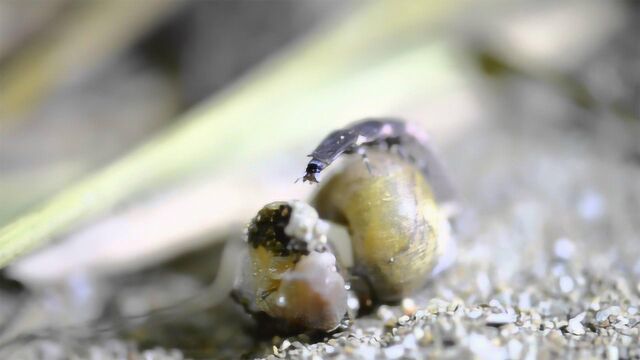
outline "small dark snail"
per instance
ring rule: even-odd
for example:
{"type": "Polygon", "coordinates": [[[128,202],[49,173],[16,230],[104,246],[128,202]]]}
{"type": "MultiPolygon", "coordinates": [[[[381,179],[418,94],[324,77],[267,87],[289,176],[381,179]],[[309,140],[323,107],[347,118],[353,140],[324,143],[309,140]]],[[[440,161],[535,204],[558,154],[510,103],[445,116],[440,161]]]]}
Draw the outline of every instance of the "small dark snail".
{"type": "Polygon", "coordinates": [[[311,329],[329,331],[336,328],[347,313],[347,294],[344,278],[338,271],[335,257],[327,244],[328,225],[318,218],[317,212],[305,203],[297,201],[271,203],[262,208],[249,225],[247,233],[248,255],[245,260],[240,281],[236,287],[235,296],[249,312],[254,314],[261,313],[279,321],[283,321],[287,327],[297,329],[311,329]]]}

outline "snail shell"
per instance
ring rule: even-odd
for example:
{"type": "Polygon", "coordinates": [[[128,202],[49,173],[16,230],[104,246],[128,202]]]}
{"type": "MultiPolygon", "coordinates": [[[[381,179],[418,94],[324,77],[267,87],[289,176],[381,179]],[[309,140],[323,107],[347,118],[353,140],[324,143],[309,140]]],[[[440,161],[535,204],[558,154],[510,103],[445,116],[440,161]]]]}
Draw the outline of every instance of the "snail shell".
{"type": "Polygon", "coordinates": [[[367,153],[370,171],[360,157],[352,156],[343,167],[331,177],[317,193],[314,202],[321,218],[347,225],[351,238],[355,263],[353,273],[367,279],[378,301],[397,301],[423,287],[431,272],[443,247],[446,232],[443,228],[447,221],[435,201],[431,187],[417,167],[388,151],[371,148],[367,153]]]}
{"type": "Polygon", "coordinates": [[[240,279],[240,284],[236,284],[235,296],[249,312],[256,314],[263,313],[274,320],[284,322],[284,327],[291,329],[312,329],[329,331],[337,327],[347,312],[347,293],[343,277],[337,270],[335,256],[330,252],[326,242],[327,224],[318,218],[317,212],[307,204],[299,201],[271,203],[262,208],[249,225],[247,233],[248,252],[240,279]]]}

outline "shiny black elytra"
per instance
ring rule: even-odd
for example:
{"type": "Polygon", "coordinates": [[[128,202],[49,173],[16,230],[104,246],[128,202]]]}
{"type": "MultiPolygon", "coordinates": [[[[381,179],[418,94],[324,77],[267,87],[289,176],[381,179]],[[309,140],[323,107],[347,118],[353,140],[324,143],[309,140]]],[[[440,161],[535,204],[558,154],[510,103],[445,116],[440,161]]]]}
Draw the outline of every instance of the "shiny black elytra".
{"type": "Polygon", "coordinates": [[[316,175],[320,173],[343,153],[347,154],[357,152],[362,152],[363,147],[384,141],[394,143],[400,143],[400,139],[405,133],[405,124],[401,121],[393,119],[364,119],[353,124],[346,128],[334,131],[327,136],[309,156],[312,158],[309,162],[307,166],[303,181],[318,183],[316,175]]]}
{"type": "Polygon", "coordinates": [[[303,180],[312,183],[317,183],[317,175],[343,154],[359,153],[366,159],[366,148],[371,146],[386,145],[390,150],[394,145],[402,157],[406,158],[417,166],[429,181],[433,184],[436,198],[440,201],[451,201],[455,196],[454,190],[442,164],[436,156],[430,145],[426,134],[411,124],[395,118],[368,118],[353,123],[347,127],[332,132],[326,136],[310,155],[311,159],[306,168],[303,180]]]}

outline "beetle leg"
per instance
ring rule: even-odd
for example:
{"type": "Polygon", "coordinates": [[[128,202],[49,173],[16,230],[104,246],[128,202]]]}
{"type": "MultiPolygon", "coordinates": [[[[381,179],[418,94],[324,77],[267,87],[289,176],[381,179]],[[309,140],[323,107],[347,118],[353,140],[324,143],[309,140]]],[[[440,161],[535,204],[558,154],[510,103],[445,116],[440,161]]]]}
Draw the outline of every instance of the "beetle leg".
{"type": "Polygon", "coordinates": [[[410,156],[406,150],[405,151],[404,147],[399,144],[394,144],[393,146],[398,154],[401,158],[407,160],[411,160],[410,157],[410,156]]]}
{"type": "Polygon", "coordinates": [[[369,173],[370,174],[372,174],[372,171],[369,159],[366,153],[366,151],[365,147],[362,146],[357,149],[357,153],[361,156],[365,165],[366,166],[369,173]]]}

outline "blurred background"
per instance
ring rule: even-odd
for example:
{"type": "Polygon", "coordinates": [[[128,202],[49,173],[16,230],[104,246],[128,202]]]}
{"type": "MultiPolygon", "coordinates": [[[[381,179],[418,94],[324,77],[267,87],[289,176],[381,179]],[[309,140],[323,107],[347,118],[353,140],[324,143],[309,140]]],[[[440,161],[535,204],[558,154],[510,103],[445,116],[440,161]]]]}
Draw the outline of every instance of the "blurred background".
{"type": "MultiPolygon", "coordinates": [[[[144,1],[0,0],[0,263],[4,266],[0,291],[0,353],[17,358],[43,358],[143,356],[162,358],[235,356],[263,343],[243,329],[251,323],[235,308],[211,311],[212,321],[187,322],[185,339],[175,335],[177,325],[120,331],[77,331],[87,324],[113,329],[126,316],[142,315],[193,296],[213,278],[221,243],[242,232],[242,226],[268,201],[310,197],[317,187],[293,182],[302,175],[310,151],[330,131],[367,116],[400,116],[427,128],[459,188],[467,216],[460,234],[460,263],[514,289],[521,288],[523,270],[544,279],[551,259],[548,251],[562,238],[580,253],[578,265],[613,274],[617,268],[632,289],[626,302],[638,300],[640,199],[640,7],[635,1],[414,1],[380,2],[342,1],[144,1]],[[235,326],[220,325],[241,318],[235,326]]],[[[472,272],[462,272],[450,282],[475,282],[472,272]]]]}

